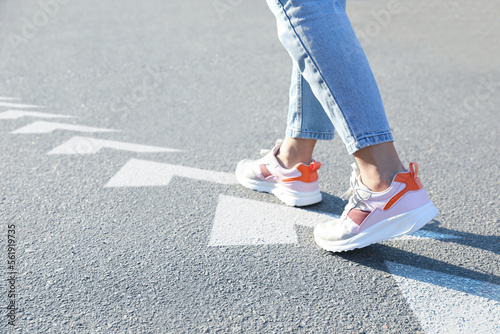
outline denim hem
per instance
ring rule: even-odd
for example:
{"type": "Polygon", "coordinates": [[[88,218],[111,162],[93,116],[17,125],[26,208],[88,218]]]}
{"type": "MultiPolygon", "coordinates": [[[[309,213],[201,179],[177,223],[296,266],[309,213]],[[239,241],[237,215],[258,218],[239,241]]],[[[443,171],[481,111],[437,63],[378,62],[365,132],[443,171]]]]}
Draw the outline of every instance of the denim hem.
{"type": "MultiPolygon", "coordinates": [[[[302,39],[298,33],[297,34],[296,28],[291,21],[290,16],[287,12],[283,3],[281,1],[283,0],[276,0],[283,15],[284,15],[286,22],[293,33],[293,37],[297,39],[299,47],[303,53],[307,55],[308,58],[306,60],[310,61],[312,67],[316,72],[320,79],[318,83],[320,87],[326,90],[327,96],[331,98],[334,107],[337,107],[338,111],[341,117],[338,117],[338,121],[343,125],[342,127],[334,125],[338,132],[341,137],[344,137],[342,133],[338,129],[346,129],[348,133],[352,135],[354,133],[349,123],[348,122],[345,114],[334,95],[333,91],[328,83],[316,61],[309,49],[307,49],[302,39]]],[[[292,55],[292,59],[294,59],[292,55]]]]}
{"type": "Polygon", "coordinates": [[[351,142],[346,145],[348,152],[351,155],[357,151],[363,148],[377,144],[388,142],[393,142],[394,140],[392,133],[388,132],[386,133],[378,134],[364,137],[360,138],[355,141],[351,142]]]}
{"type": "Polygon", "coordinates": [[[317,132],[307,131],[303,131],[291,129],[287,129],[286,132],[286,136],[293,138],[309,139],[320,140],[332,140],[334,137],[334,133],[317,132]]]}
{"type": "MultiPolygon", "coordinates": [[[[292,58],[296,66],[311,88],[313,94],[320,104],[351,155],[362,148],[380,143],[393,141],[387,121],[379,91],[365,55],[345,12],[345,8],[331,8],[332,1],[310,1],[266,0],[277,19],[279,39],[292,58]],[[318,15],[322,10],[326,10],[338,19],[338,23],[329,16],[318,15]],[[333,61],[337,56],[340,61],[333,61]]],[[[297,133],[290,132],[296,136],[303,138],[307,137],[315,139],[322,135],[297,133]]],[[[333,1],[333,5],[341,4],[340,1],[333,1]]],[[[310,109],[305,109],[304,112],[310,113],[310,109]]]]}

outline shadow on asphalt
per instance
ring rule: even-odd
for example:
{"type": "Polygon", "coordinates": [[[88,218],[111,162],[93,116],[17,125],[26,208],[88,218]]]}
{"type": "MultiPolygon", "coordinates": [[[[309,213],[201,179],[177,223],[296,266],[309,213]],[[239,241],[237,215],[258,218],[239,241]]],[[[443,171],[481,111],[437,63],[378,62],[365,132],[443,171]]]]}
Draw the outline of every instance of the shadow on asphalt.
{"type": "Polygon", "coordinates": [[[457,237],[452,239],[443,239],[439,241],[446,242],[450,242],[459,244],[470,247],[478,248],[478,249],[490,251],[496,254],[500,254],[500,237],[494,236],[486,236],[463,232],[456,231],[445,228],[439,227],[439,221],[434,220],[427,224],[426,224],[422,230],[430,231],[432,232],[451,235],[457,237]]]}
{"type": "Polygon", "coordinates": [[[500,285],[500,277],[495,275],[483,273],[468,269],[442,261],[389,246],[381,244],[376,244],[365,248],[354,250],[349,252],[337,253],[331,253],[331,256],[339,256],[347,260],[352,261],[365,266],[388,272],[390,271],[385,267],[384,262],[388,261],[429,270],[436,271],[451,275],[464,277],[500,285]]]}
{"type": "Polygon", "coordinates": [[[321,192],[322,196],[322,201],[316,204],[304,207],[299,207],[304,210],[309,211],[320,213],[326,213],[339,216],[341,215],[345,206],[347,202],[336,196],[323,192],[321,192]]]}
{"type": "MultiPolygon", "coordinates": [[[[435,259],[390,246],[385,244],[376,244],[368,247],[347,252],[337,253],[330,253],[330,256],[338,256],[350,261],[391,274],[385,263],[387,261],[438,272],[450,275],[463,277],[494,284],[500,285],[500,277],[495,275],[476,271],[448,263],[444,261],[435,259]]],[[[452,236],[454,238],[448,238],[440,239],[439,242],[452,243],[488,251],[496,254],[500,254],[500,238],[496,236],[486,236],[463,232],[456,231],[441,227],[439,221],[433,220],[422,228],[421,231],[425,231],[452,236]]],[[[322,193],[323,199],[321,203],[304,208],[304,210],[316,212],[327,212],[336,215],[341,215],[346,202],[338,197],[326,193],[322,193]]]]}
{"type": "MultiPolygon", "coordinates": [[[[439,260],[383,244],[375,244],[368,247],[347,252],[339,253],[330,253],[330,256],[338,256],[350,261],[391,274],[390,270],[387,268],[386,261],[392,262],[404,265],[441,273],[449,275],[462,277],[497,285],[496,291],[500,291],[500,277],[492,274],[488,274],[465,268],[439,260]]],[[[498,253],[499,238],[494,236],[481,236],[468,233],[458,232],[443,228],[438,228],[439,222],[434,220],[422,229],[438,233],[451,234],[460,237],[459,239],[440,240],[440,242],[452,242],[467,246],[474,247],[498,253]]],[[[473,291],[464,291],[463,287],[453,285],[453,281],[445,283],[427,279],[421,279],[421,281],[474,294],[477,294],[473,291]]],[[[495,293],[491,298],[498,301],[499,293],[495,293]]]]}

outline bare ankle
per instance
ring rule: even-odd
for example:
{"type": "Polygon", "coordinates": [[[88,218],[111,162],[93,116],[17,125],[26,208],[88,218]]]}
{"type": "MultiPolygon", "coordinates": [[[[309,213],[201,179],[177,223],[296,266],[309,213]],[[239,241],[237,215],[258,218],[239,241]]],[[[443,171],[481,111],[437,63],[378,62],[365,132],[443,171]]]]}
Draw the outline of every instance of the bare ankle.
{"type": "Polygon", "coordinates": [[[294,138],[286,137],[277,155],[278,160],[283,167],[289,169],[300,163],[308,165],[312,160],[312,155],[316,141],[317,140],[306,139],[294,138]]]}
{"type": "Polygon", "coordinates": [[[361,180],[364,185],[374,192],[379,192],[383,191],[387,189],[391,186],[393,178],[399,172],[388,172],[384,173],[376,172],[370,173],[364,172],[365,175],[361,174],[361,180]]]}
{"type": "Polygon", "coordinates": [[[388,142],[363,148],[354,154],[355,158],[360,170],[363,184],[375,192],[383,191],[390,187],[393,179],[396,174],[405,170],[399,158],[392,142],[388,142]]]}
{"type": "Polygon", "coordinates": [[[290,169],[297,165],[297,164],[302,163],[307,165],[311,162],[311,158],[301,158],[297,155],[295,155],[287,153],[283,153],[280,151],[277,155],[276,157],[281,166],[287,169],[290,169]]]}

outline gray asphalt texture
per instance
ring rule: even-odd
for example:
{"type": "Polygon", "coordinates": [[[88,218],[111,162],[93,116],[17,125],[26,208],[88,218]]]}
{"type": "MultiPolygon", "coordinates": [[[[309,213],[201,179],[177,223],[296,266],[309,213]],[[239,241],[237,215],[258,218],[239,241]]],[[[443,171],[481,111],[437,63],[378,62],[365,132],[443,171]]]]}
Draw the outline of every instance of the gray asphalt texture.
{"type": "MultiPolygon", "coordinates": [[[[347,253],[333,254],[318,249],[312,238],[312,228],[296,227],[299,244],[237,247],[211,247],[207,246],[218,198],[222,194],[280,204],[273,196],[250,191],[243,188],[175,177],[168,187],[103,188],[108,181],[131,157],[231,173],[240,159],[256,157],[260,148],[269,148],[284,134],[291,61],[277,38],[274,18],[263,0],[236,2],[222,15],[214,6],[215,1],[69,1],[35,33],[18,45],[12,42],[12,34],[22,35],[24,19],[30,20],[42,9],[37,1],[0,1],[0,96],[21,97],[23,102],[45,106],[44,112],[77,116],[61,122],[122,130],[115,133],[94,133],[91,137],[181,149],[187,152],[143,154],[105,149],[94,155],[49,155],[45,154],[76,134],[65,130],[39,135],[14,135],[12,131],[34,120],[26,118],[0,121],[0,211],[2,242],[0,303],[7,306],[6,257],[7,224],[17,225],[17,326],[9,326],[6,317],[0,318],[0,331],[26,333],[385,333],[421,333],[423,328],[383,262],[390,261],[500,285],[499,155],[500,53],[500,3],[492,1],[402,1],[403,10],[364,47],[380,88],[398,149],[404,162],[419,161],[421,179],[441,214],[424,229],[457,236],[458,240],[442,241],[383,243],[347,253]]],[[[314,159],[321,161],[320,180],[324,201],[306,210],[341,214],[344,203],[339,197],[347,188],[352,160],[339,139],[318,144],[314,159]]],[[[375,20],[371,12],[386,8],[388,1],[348,1],[348,11],[354,27],[361,32],[367,23],[375,20]]]]}

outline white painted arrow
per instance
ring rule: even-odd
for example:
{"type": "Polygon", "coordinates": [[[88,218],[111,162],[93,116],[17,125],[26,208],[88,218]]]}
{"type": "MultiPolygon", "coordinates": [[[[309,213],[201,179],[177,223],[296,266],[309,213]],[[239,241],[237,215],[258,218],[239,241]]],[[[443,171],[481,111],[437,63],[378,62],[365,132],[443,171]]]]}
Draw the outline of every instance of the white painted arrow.
{"type": "MultiPolygon", "coordinates": [[[[327,213],[319,213],[291,207],[229,196],[221,195],[216,210],[213,227],[210,238],[209,245],[214,246],[245,245],[276,244],[293,244],[297,242],[294,226],[299,225],[313,227],[318,223],[330,220],[339,219],[339,216],[327,213]]],[[[420,230],[409,236],[391,240],[387,242],[409,239],[414,239],[418,240],[431,238],[436,240],[457,238],[459,237],[420,230]]]]}
{"type": "Polygon", "coordinates": [[[45,108],[42,106],[25,104],[14,103],[8,102],[4,102],[0,101],[0,106],[6,107],[23,108],[45,108]]]}
{"type": "Polygon", "coordinates": [[[1,112],[0,115],[0,120],[3,119],[16,119],[24,117],[28,117],[49,118],[71,118],[75,116],[62,115],[58,114],[46,113],[36,112],[17,110],[7,110],[9,111],[1,112]]]}
{"type": "Polygon", "coordinates": [[[109,148],[119,150],[129,151],[143,153],[166,152],[181,152],[181,150],[153,146],[141,145],[131,143],[98,139],[86,137],[74,136],[70,140],[48,152],[47,154],[94,154],[103,148],[109,148]]]}
{"type": "Polygon", "coordinates": [[[65,130],[83,132],[114,132],[119,130],[108,129],[92,127],[62,123],[51,122],[41,121],[37,121],[11,132],[11,133],[16,134],[26,134],[45,133],[49,133],[55,130],[65,130]]]}
{"type": "Polygon", "coordinates": [[[421,323],[425,333],[500,333],[500,286],[494,284],[423,269],[397,263],[386,261],[386,265],[421,323]]]}
{"type": "Polygon", "coordinates": [[[229,196],[221,195],[216,210],[213,227],[211,232],[209,244],[211,246],[252,245],[279,244],[293,244],[297,243],[297,236],[294,229],[295,225],[313,227],[317,224],[323,222],[333,219],[338,219],[338,216],[314,212],[278,204],[274,204],[229,196]]]}
{"type": "Polygon", "coordinates": [[[176,176],[224,184],[233,184],[237,183],[236,179],[233,173],[228,173],[204,170],[195,168],[143,160],[137,159],[131,159],[119,170],[104,187],[133,187],[156,186],[164,186],[168,185],[173,177],[176,176]]]}
{"type": "Polygon", "coordinates": [[[455,235],[445,234],[421,229],[409,235],[404,235],[404,236],[389,240],[386,242],[389,242],[401,240],[415,240],[426,239],[443,240],[447,240],[460,239],[460,237],[455,235]]]}

